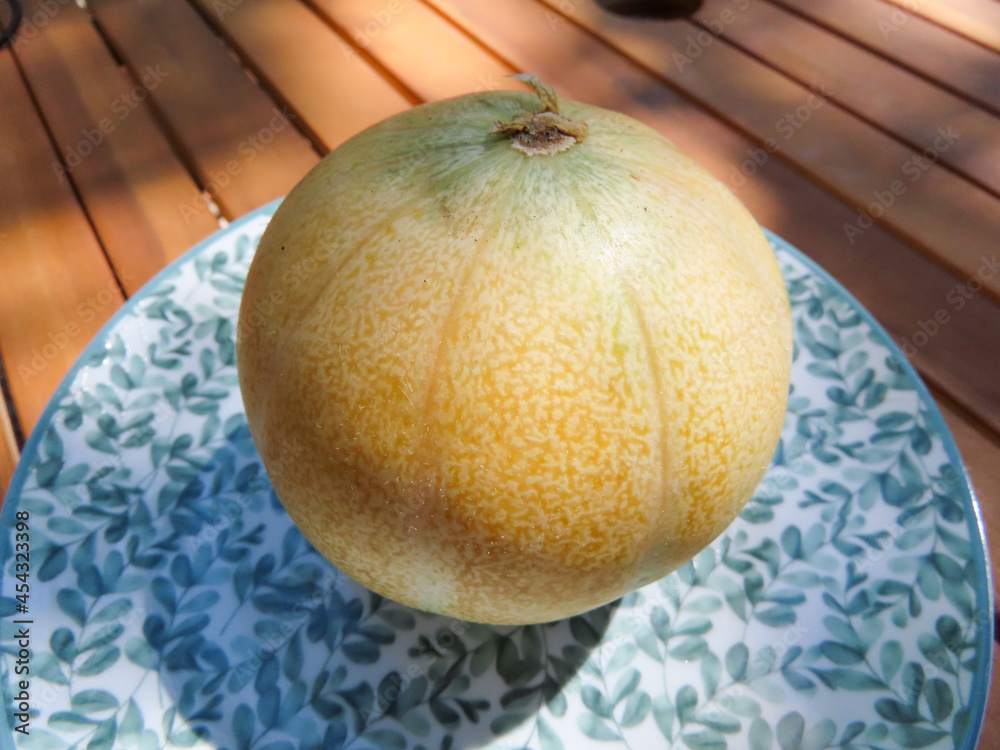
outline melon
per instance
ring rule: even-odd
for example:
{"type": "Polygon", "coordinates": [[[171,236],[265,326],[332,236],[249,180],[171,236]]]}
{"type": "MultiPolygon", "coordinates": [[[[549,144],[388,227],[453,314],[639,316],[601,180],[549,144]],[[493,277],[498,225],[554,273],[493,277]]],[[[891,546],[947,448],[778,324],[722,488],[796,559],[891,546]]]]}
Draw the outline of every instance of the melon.
{"type": "Polygon", "coordinates": [[[559,97],[534,77],[526,77],[534,91],[477,93],[414,107],[360,133],[328,154],[283,200],[263,235],[247,277],[238,326],[238,372],[249,428],[278,497],[307,540],[343,572],[376,592],[406,605],[464,620],[495,624],[537,623],[563,618],[609,602],[678,568],[712,542],[741,512],[767,468],[781,433],[789,387],[792,338],[787,290],[773,252],[754,218],[724,185],[658,133],[628,116],[559,97]]]}

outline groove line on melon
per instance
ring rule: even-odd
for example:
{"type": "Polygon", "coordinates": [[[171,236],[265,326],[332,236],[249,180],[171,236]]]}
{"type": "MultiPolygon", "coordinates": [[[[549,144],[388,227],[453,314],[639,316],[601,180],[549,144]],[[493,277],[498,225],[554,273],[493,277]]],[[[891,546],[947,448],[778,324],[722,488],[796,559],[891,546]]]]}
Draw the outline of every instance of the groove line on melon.
{"type": "Polygon", "coordinates": [[[660,478],[660,492],[665,496],[670,485],[668,476],[669,464],[667,432],[668,418],[663,397],[664,391],[664,369],[658,359],[649,326],[632,286],[619,277],[619,282],[624,290],[627,307],[635,320],[644,346],[654,389],[654,397],[659,424],[659,456],[661,465],[660,478]]]}
{"type": "MultiPolygon", "coordinates": [[[[609,253],[603,251],[599,257],[600,263],[611,275],[622,293],[623,307],[635,322],[648,364],[653,390],[652,397],[655,403],[655,411],[658,424],[658,444],[660,467],[660,496],[666,499],[669,485],[668,420],[667,408],[663,400],[665,383],[664,370],[657,356],[651,332],[636,291],[621,271],[620,265],[607,260],[609,253]]],[[[579,209],[590,216],[603,248],[613,248],[615,243],[587,195],[581,190],[566,162],[561,162],[560,167],[565,177],[564,182],[576,195],[579,209]]],[[[601,156],[602,167],[609,171],[612,166],[601,156]]],[[[634,556],[639,559],[646,554],[647,550],[641,550],[634,556]]]]}
{"type": "Polygon", "coordinates": [[[295,323],[297,330],[312,312],[319,301],[328,296],[330,289],[340,281],[341,272],[368,247],[370,247],[374,238],[385,232],[386,225],[394,225],[398,219],[412,210],[417,201],[415,197],[408,202],[397,204],[383,222],[374,222],[371,230],[354,243],[353,247],[339,252],[336,266],[331,271],[329,277],[314,293],[311,299],[301,307],[301,316],[295,323]]]}
{"type": "MultiPolygon", "coordinates": [[[[429,444],[432,438],[428,428],[435,408],[443,371],[449,352],[453,347],[459,328],[460,311],[466,306],[469,295],[470,280],[480,267],[480,258],[476,255],[470,255],[461,274],[461,280],[456,286],[457,291],[441,326],[441,336],[430,372],[428,391],[422,411],[424,432],[418,445],[418,456],[425,457],[423,463],[427,466],[434,451],[429,444]]],[[[494,231],[477,238],[477,246],[480,254],[492,247],[492,242],[501,230],[497,226],[494,231]]]]}

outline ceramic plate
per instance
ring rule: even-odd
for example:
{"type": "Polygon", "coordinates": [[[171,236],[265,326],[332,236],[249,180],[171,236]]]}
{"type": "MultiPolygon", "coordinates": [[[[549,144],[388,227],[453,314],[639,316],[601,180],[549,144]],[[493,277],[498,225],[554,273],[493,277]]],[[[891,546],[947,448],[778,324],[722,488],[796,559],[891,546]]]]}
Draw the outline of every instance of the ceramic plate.
{"type": "Polygon", "coordinates": [[[975,748],[987,698],[992,651],[992,589],[981,523],[960,458],[932,399],[888,336],[839,285],[789,245],[772,236],[790,291],[796,340],[793,386],[782,440],[766,477],[741,517],[707,550],[674,574],[589,614],[541,626],[489,628],[419,612],[381,598],[344,577],[308,545],[282,510],[257,457],[244,418],[234,361],[234,325],[246,270],[274,203],[219,232],[158,276],[105,327],[64,382],[28,442],[2,513],[2,704],[13,732],[0,735],[0,746],[37,750],[190,747],[234,750],[520,748],[580,750],[615,747],[645,749],[975,748]]]}

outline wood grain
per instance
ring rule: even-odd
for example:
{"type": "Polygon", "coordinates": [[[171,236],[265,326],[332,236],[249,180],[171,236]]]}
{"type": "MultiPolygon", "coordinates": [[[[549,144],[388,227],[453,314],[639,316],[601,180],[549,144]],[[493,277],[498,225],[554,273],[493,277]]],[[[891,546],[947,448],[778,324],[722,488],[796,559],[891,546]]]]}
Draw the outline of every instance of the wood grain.
{"type": "Polygon", "coordinates": [[[137,76],[153,70],[162,80],[149,97],[176,149],[195,176],[202,191],[172,208],[183,222],[211,196],[226,218],[235,218],[287,193],[318,160],[318,154],[296,127],[297,113],[284,109],[256,83],[194,9],[183,0],[95,0],[88,5],[115,50],[137,76]]]}
{"type": "Polygon", "coordinates": [[[730,0],[708,0],[694,17],[708,32],[722,36],[801,84],[819,90],[854,115],[868,121],[919,153],[929,150],[938,161],[997,196],[1000,192],[1000,118],[923,78],[792,13],[766,3],[750,2],[742,10],[730,0]],[[956,134],[958,139],[942,138],[942,131],[956,134]]]}
{"type": "Polygon", "coordinates": [[[123,302],[122,293],[95,234],[67,181],[60,181],[51,166],[56,155],[8,48],[0,52],[0,132],[4,133],[3,156],[4,178],[0,182],[0,291],[0,349],[17,413],[25,432],[30,432],[59,382],[100,327],[123,302]]]}
{"type": "Polygon", "coordinates": [[[418,0],[310,0],[317,10],[339,28],[362,53],[369,54],[401,81],[423,101],[431,101],[472,92],[524,88],[521,84],[504,77],[515,71],[418,0]]]}
{"type": "MultiPolygon", "coordinates": [[[[50,167],[62,181],[72,181],[126,292],[132,295],[162,267],[220,226],[206,205],[199,206],[185,221],[177,221],[176,205],[198,191],[196,184],[174,153],[151,114],[146,98],[161,82],[157,74],[143,74],[138,81],[125,75],[96,31],[86,11],[69,2],[32,36],[17,43],[16,53],[43,116],[57,144],[59,156],[50,167]]],[[[45,12],[40,0],[27,0],[24,11],[30,16],[45,12]]]]}
{"type": "Polygon", "coordinates": [[[324,151],[332,149],[361,130],[413,105],[417,98],[389,80],[358,54],[354,47],[298,0],[194,0],[202,13],[238,52],[269,91],[281,93],[282,103],[290,104],[298,116],[296,124],[304,129],[324,151]]]}
{"type": "Polygon", "coordinates": [[[917,2],[902,0],[884,0],[902,9],[909,10],[955,33],[965,37],[991,50],[1000,52],[1000,6],[990,0],[921,0],[917,2]]]}
{"type": "Polygon", "coordinates": [[[890,60],[920,74],[937,85],[945,87],[996,114],[1000,114],[1000,87],[996,84],[1000,71],[1000,60],[994,52],[949,31],[903,7],[884,2],[857,2],[853,0],[769,0],[815,21],[890,60]]]}

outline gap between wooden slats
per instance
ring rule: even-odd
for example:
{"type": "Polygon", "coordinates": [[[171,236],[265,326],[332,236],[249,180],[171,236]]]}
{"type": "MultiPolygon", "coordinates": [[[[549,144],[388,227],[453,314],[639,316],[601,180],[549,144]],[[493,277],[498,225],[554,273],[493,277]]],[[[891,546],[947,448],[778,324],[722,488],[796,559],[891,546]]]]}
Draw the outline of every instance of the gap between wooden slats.
{"type": "Polygon", "coordinates": [[[636,67],[614,51],[539,4],[525,0],[511,0],[503,6],[453,0],[429,0],[432,5],[520,69],[535,71],[565,96],[625,112],[654,127],[728,183],[761,222],[801,248],[845,284],[897,339],[905,343],[926,335],[920,325],[943,312],[949,320],[911,352],[911,361],[973,413],[979,414],[992,429],[1000,432],[1000,384],[993,374],[1000,369],[1000,347],[984,347],[984,338],[1000,328],[1000,308],[982,293],[961,300],[960,310],[952,300],[961,282],[876,225],[850,245],[841,230],[857,213],[779,159],[768,158],[754,177],[735,185],[730,178],[755,147],[738,133],[636,67]]]}
{"type": "MultiPolygon", "coordinates": [[[[149,95],[165,131],[201,187],[213,199],[226,218],[236,218],[277,197],[284,196],[319,159],[318,153],[297,128],[297,113],[286,111],[256,84],[214,32],[185,0],[91,0],[89,5],[106,38],[134,73],[150,68],[161,71],[162,81],[149,95]]],[[[203,194],[192,194],[190,201],[175,207],[183,221],[205,201],[203,194]]]]}
{"type": "Polygon", "coordinates": [[[13,417],[8,410],[4,394],[0,392],[0,507],[1,507],[19,459],[19,447],[15,435],[15,429],[13,423],[13,417]]]}
{"type": "MultiPolygon", "coordinates": [[[[206,222],[206,201],[158,134],[144,103],[126,98],[137,80],[152,100],[161,86],[183,113],[177,116],[192,131],[200,129],[212,147],[224,140],[217,118],[199,116],[199,103],[192,104],[184,85],[168,86],[168,77],[180,85],[185,66],[162,67],[165,61],[178,62],[169,53],[161,58],[132,34],[128,18],[108,11],[109,25],[124,35],[132,52],[132,80],[122,74],[81,9],[67,5],[29,37],[14,43],[38,92],[37,104],[21,92],[9,93],[4,102],[24,101],[23,112],[15,105],[4,108],[13,120],[2,130],[23,139],[29,132],[44,139],[47,131],[59,142],[59,154],[39,141],[6,143],[31,161],[9,170],[2,185],[17,196],[5,201],[14,219],[19,200],[37,211],[3,230],[3,279],[12,280],[30,271],[34,281],[12,288],[0,310],[0,348],[10,376],[10,391],[27,433],[65,372],[105,320],[122,304],[123,296],[85,214],[76,202],[75,189],[84,197],[129,292],[219,224],[206,222]],[[82,140],[102,142],[66,175],[57,167],[82,140]],[[110,127],[101,130],[101,120],[127,110],[127,116],[110,127]],[[46,203],[63,216],[53,220],[42,208],[46,203]],[[47,113],[47,126],[37,119],[36,104],[47,113]],[[102,137],[85,137],[95,126],[102,137]],[[30,302],[19,292],[33,290],[30,302]],[[15,252],[28,244],[31,252],[15,252]]],[[[223,64],[243,95],[230,100],[239,113],[230,122],[243,123],[244,105],[270,116],[257,130],[230,132],[229,151],[245,160],[212,161],[208,146],[191,161],[201,165],[210,191],[226,192],[225,208],[234,216],[287,191],[319,157],[283,119],[213,35],[208,34],[210,52],[201,55],[182,44],[182,62],[223,64]],[[288,131],[284,142],[265,159],[256,137],[276,122],[273,132],[288,131]],[[247,166],[260,157],[256,170],[247,166]]],[[[12,74],[2,76],[9,87],[19,80],[8,51],[3,57],[12,74]]],[[[227,98],[211,93],[216,104],[227,98]]]]}
{"type": "Polygon", "coordinates": [[[902,9],[915,13],[955,33],[965,37],[995,52],[1000,52],[1000,5],[994,0],[921,0],[917,3],[912,0],[884,0],[902,9]]]}
{"type": "MultiPolygon", "coordinates": [[[[967,101],[801,17],[767,3],[753,2],[741,5],[728,0],[708,0],[693,17],[709,35],[720,35],[750,54],[807,87],[832,100],[919,153],[926,151],[929,157],[996,196],[1000,196],[1000,119],[967,101]]],[[[797,128],[805,123],[795,115],[803,112],[811,119],[812,112],[799,109],[785,124],[778,140],[794,137],[797,128]]],[[[905,184],[920,173],[915,169],[902,179],[905,184]]]]}
{"type": "Polygon", "coordinates": [[[276,99],[291,106],[300,118],[297,122],[323,151],[330,150],[361,130],[416,103],[417,97],[389,77],[382,75],[323,20],[298,0],[192,0],[205,19],[214,26],[235,49],[276,99]]]}
{"type": "Polygon", "coordinates": [[[30,432],[59,382],[93,336],[125,299],[99,242],[69,183],[58,179],[51,166],[56,154],[8,48],[0,52],[0,129],[5,139],[4,178],[0,182],[0,269],[0,348],[18,418],[25,433],[30,432]]]}
{"type": "Polygon", "coordinates": [[[851,0],[770,0],[770,1],[813,21],[878,54],[987,109],[996,115],[1000,115],[1000,59],[996,54],[905,9],[888,3],[851,0]]]}
{"type": "Polygon", "coordinates": [[[443,18],[418,0],[306,0],[361,52],[370,56],[423,101],[432,101],[468,93],[503,89],[524,90],[524,85],[507,77],[513,70],[443,18]]]}
{"type": "MultiPolygon", "coordinates": [[[[175,155],[150,114],[145,98],[162,82],[155,70],[130,78],[122,72],[84,10],[73,4],[66,4],[29,38],[21,39],[13,47],[61,155],[49,166],[60,180],[72,180],[126,293],[133,294],[158,271],[220,225],[205,205],[180,222],[177,207],[199,189],[175,155]]],[[[39,0],[25,0],[25,11],[30,17],[45,11],[39,0]]]]}

